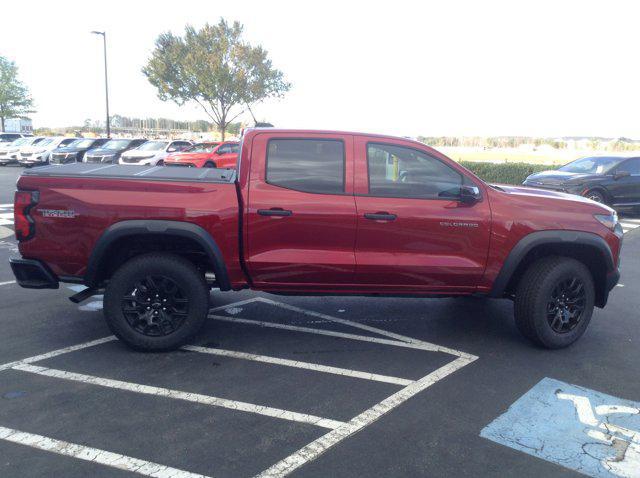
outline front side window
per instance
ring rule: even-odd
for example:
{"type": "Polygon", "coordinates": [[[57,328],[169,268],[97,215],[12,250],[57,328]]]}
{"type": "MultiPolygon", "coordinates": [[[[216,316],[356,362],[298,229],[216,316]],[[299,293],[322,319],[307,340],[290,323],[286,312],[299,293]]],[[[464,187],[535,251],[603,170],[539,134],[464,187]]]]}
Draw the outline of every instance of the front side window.
{"type": "Polygon", "coordinates": [[[345,166],[344,143],[339,140],[290,139],[274,139],[269,141],[267,153],[266,181],[270,184],[304,192],[323,194],[342,194],[345,190],[345,166]]]}
{"type": "Polygon", "coordinates": [[[634,158],[624,162],[618,167],[616,172],[627,172],[633,175],[640,175],[640,158],[634,158]]]}
{"type": "Polygon", "coordinates": [[[369,179],[369,192],[370,196],[427,199],[445,199],[458,197],[463,179],[462,175],[444,163],[420,151],[409,148],[385,144],[367,144],[367,159],[369,179]]]}

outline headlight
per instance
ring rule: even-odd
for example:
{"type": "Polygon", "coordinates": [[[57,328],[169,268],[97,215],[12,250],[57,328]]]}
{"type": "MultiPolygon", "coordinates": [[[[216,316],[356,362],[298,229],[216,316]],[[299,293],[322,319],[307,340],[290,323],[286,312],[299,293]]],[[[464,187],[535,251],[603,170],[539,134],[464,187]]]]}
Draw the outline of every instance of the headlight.
{"type": "Polygon", "coordinates": [[[594,215],[595,218],[602,224],[609,229],[613,231],[615,230],[618,223],[617,213],[615,211],[611,214],[599,215],[594,215]]]}

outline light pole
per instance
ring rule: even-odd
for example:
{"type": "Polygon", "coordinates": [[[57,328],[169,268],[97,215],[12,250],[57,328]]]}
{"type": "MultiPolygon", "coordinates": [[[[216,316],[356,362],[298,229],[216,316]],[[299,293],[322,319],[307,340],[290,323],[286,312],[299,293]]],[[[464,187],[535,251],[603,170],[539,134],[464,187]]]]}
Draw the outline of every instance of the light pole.
{"type": "Polygon", "coordinates": [[[106,132],[107,138],[110,138],[110,122],[109,107],[108,86],[107,63],[106,38],[106,31],[93,31],[90,33],[100,35],[103,37],[104,57],[104,64],[105,86],[106,114],[106,132]]]}

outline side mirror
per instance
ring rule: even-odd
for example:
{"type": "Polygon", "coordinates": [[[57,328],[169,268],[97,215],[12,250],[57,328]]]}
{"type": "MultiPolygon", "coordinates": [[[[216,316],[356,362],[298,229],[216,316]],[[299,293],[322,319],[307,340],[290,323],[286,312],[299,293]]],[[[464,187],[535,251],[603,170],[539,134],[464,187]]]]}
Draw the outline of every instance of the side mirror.
{"type": "Polygon", "coordinates": [[[619,171],[615,173],[614,174],[613,179],[616,180],[618,180],[622,178],[630,176],[630,173],[627,171],[619,171]]]}
{"type": "Polygon", "coordinates": [[[167,149],[167,152],[171,153],[173,152],[177,152],[178,150],[178,148],[172,147],[167,149]]]}
{"type": "Polygon", "coordinates": [[[482,198],[481,193],[479,187],[467,185],[463,185],[460,189],[460,195],[459,199],[461,203],[468,204],[472,204],[477,202],[482,198]]]}

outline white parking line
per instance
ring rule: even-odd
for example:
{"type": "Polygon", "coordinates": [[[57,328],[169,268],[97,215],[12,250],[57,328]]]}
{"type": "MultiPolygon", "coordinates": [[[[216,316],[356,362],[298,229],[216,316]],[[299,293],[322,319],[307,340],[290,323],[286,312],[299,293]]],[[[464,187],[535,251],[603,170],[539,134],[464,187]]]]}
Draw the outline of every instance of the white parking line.
{"type": "Polygon", "coordinates": [[[315,440],[258,475],[259,478],[270,478],[286,476],[298,468],[315,459],[330,448],[351,435],[370,425],[384,415],[418,393],[424,390],[450,374],[471,363],[477,358],[460,357],[399,391],[355,417],[343,426],[338,428],[315,440]]]}
{"type": "Polygon", "coordinates": [[[21,431],[0,426],[0,439],[34,448],[99,464],[156,478],[208,478],[204,475],[197,474],[163,465],[102,450],[21,431]]]}
{"type": "Polygon", "coordinates": [[[8,285],[10,284],[14,284],[17,282],[14,280],[12,281],[10,281],[0,282],[0,286],[8,285]]]}
{"type": "Polygon", "coordinates": [[[49,377],[62,379],[110,388],[175,399],[252,413],[275,418],[314,425],[333,430],[346,424],[344,422],[328,419],[312,415],[238,401],[199,394],[116,380],[26,364],[13,366],[13,369],[49,377]]]}
{"type": "Polygon", "coordinates": [[[48,359],[57,356],[90,347],[116,340],[116,336],[108,336],[99,339],[59,349],[53,351],[4,364],[0,365],[0,371],[13,368],[19,365],[32,363],[48,359]]]}
{"type": "Polygon", "coordinates": [[[354,370],[316,364],[273,357],[242,352],[219,349],[188,345],[181,348],[182,349],[195,352],[241,359],[309,370],[333,374],[343,376],[406,386],[415,381],[402,378],[371,373],[354,370]]]}
{"type": "Polygon", "coordinates": [[[328,330],[310,328],[298,326],[293,326],[284,324],[244,319],[236,317],[219,316],[215,315],[209,315],[210,319],[229,322],[287,330],[301,332],[310,333],[354,340],[364,341],[393,346],[409,348],[418,350],[435,351],[428,347],[419,344],[379,338],[375,337],[363,336],[328,330]]]}
{"type": "Polygon", "coordinates": [[[459,351],[398,334],[388,331],[345,319],[335,317],[317,312],[311,311],[284,303],[261,297],[257,297],[256,301],[262,302],[309,316],[320,318],[329,321],[368,331],[379,335],[383,335],[404,342],[423,345],[423,350],[447,353],[459,356],[464,356],[465,354],[459,351]]]}
{"type": "MultiPolygon", "coordinates": [[[[219,355],[354,377],[388,382],[404,386],[400,390],[347,422],[343,422],[285,410],[181,391],[109,379],[31,365],[31,363],[114,340],[112,336],[60,349],[0,366],[0,370],[12,369],[40,375],[128,391],[205,404],[323,427],[332,430],[258,475],[264,477],[285,476],[313,460],[346,438],[361,430],[417,394],[454,372],[476,360],[476,356],[372,327],[262,298],[252,298],[212,309],[210,313],[222,309],[232,309],[248,303],[261,302],[364,330],[394,339],[358,335],[321,329],[317,329],[210,314],[210,319],[302,332],[431,352],[443,352],[456,356],[454,360],[416,381],[364,372],[241,352],[193,346],[185,346],[186,350],[219,355]]],[[[133,471],[150,476],[178,478],[200,476],[152,463],[148,464],[154,474],[146,473],[145,462],[124,456],[85,447],[75,449],[73,444],[58,441],[37,435],[26,434],[20,442],[36,448],[56,448],[63,454],[115,467],[130,460],[143,465],[133,471]],[[97,452],[106,454],[104,460],[93,459],[97,452]],[[77,457],[75,450],[79,450],[77,457]]],[[[20,437],[22,432],[1,428],[11,436],[20,437]]]]}

